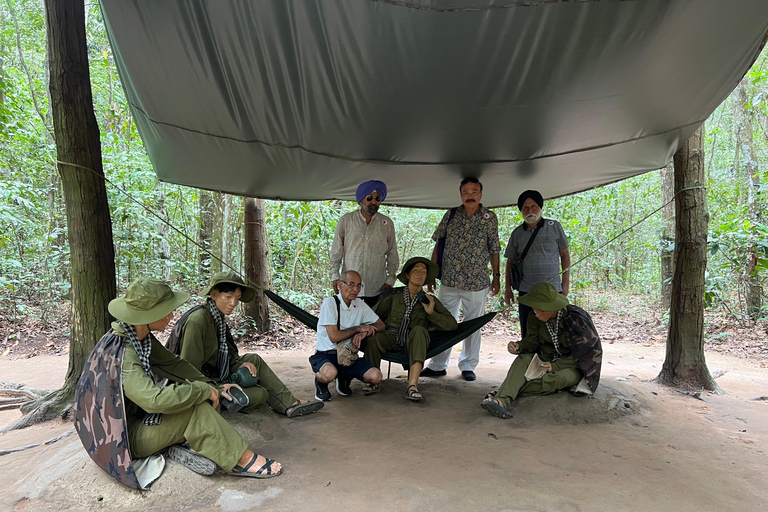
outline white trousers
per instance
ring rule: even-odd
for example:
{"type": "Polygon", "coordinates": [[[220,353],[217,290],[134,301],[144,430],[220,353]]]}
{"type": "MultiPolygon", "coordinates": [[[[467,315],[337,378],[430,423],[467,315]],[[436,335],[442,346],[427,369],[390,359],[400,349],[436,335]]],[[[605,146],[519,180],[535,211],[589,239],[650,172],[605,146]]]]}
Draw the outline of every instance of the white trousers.
{"type": "MultiPolygon", "coordinates": [[[[469,291],[441,285],[438,292],[438,298],[449,312],[458,319],[460,310],[463,309],[464,315],[463,320],[470,320],[484,315],[489,288],[478,291],[469,291]]],[[[478,366],[481,344],[481,328],[464,340],[458,363],[459,371],[473,371],[478,366]]],[[[452,349],[448,349],[432,358],[427,366],[432,370],[439,371],[447,369],[450,359],[452,349]]]]}

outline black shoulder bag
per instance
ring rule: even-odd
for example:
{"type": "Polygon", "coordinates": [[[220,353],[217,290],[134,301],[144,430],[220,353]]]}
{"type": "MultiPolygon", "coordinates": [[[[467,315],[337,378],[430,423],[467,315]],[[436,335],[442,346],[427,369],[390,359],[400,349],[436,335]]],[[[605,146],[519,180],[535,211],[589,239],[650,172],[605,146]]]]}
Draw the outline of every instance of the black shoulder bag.
{"type": "Polygon", "coordinates": [[[520,285],[523,278],[523,261],[527,254],[542,224],[543,223],[539,222],[533,232],[519,259],[513,261],[510,270],[510,277],[512,282],[511,287],[519,292],[520,285]]]}

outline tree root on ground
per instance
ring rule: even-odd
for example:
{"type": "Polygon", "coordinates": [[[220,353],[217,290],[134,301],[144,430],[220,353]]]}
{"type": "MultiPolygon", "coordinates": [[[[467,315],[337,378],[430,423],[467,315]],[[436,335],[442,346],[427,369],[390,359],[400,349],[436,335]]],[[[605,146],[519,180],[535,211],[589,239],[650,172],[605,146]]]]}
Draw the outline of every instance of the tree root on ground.
{"type": "Polygon", "coordinates": [[[0,450],[0,456],[6,455],[12,453],[22,451],[33,448],[43,445],[50,445],[70,435],[76,431],[74,427],[56,437],[55,437],[48,440],[43,443],[37,443],[30,445],[15,448],[0,450]]]}
{"type": "Polygon", "coordinates": [[[65,387],[47,394],[35,400],[27,402],[21,405],[21,411],[24,416],[0,429],[0,433],[23,428],[46,421],[59,418],[66,419],[70,416],[74,402],[74,386],[65,386],[65,387]]]}

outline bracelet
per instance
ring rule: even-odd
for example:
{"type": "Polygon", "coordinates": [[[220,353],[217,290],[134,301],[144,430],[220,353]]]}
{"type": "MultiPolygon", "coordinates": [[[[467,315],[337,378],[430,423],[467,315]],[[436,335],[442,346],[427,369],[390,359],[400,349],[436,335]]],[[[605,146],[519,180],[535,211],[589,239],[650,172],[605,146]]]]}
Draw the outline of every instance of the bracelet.
{"type": "Polygon", "coordinates": [[[492,275],[495,277],[500,277],[501,274],[499,273],[493,273],[492,275]]]}

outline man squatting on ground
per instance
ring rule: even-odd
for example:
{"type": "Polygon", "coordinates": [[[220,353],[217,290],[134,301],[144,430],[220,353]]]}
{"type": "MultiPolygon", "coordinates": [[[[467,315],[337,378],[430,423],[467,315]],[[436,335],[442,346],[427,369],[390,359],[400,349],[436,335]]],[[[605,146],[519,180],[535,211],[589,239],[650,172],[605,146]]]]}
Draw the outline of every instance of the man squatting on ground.
{"type": "MultiPolygon", "coordinates": [[[[128,445],[132,458],[145,458],[171,446],[169,456],[184,463],[194,470],[206,474],[212,474],[216,467],[205,469],[205,463],[212,461],[232,475],[268,478],[282,474],[281,464],[251,451],[242,437],[217,411],[220,397],[231,398],[228,392],[235,384],[218,385],[203,375],[189,363],[166,349],[151,332],[163,331],[171,320],[174,310],[189,298],[189,293],[175,292],[163,281],[153,278],[140,278],[130,285],[123,296],[110,301],[107,309],[118,320],[112,323],[112,329],[96,345],[92,354],[98,354],[105,344],[123,343],[124,349],[120,374],[116,372],[124,397],[122,409],[128,432],[128,445]],[[169,379],[165,385],[157,384],[156,378],[169,379]],[[180,445],[186,441],[194,452],[180,445]]],[[[96,422],[111,421],[102,417],[102,404],[85,403],[101,383],[93,380],[88,364],[97,364],[89,359],[78,387],[76,423],[90,428],[91,439],[85,448],[101,467],[115,476],[112,468],[106,468],[104,464],[120,465],[120,461],[98,460],[94,455],[98,444],[111,443],[113,438],[119,441],[118,422],[111,422],[109,431],[99,430],[108,437],[99,440],[92,429],[96,422]]],[[[100,375],[100,380],[108,381],[114,376],[100,375]]],[[[124,448],[108,447],[114,453],[124,448]]],[[[109,389],[113,400],[121,400],[109,389]]]]}
{"type": "Polygon", "coordinates": [[[254,353],[240,355],[229,330],[226,319],[234,310],[241,301],[247,303],[254,299],[256,292],[254,288],[246,285],[240,276],[233,272],[219,272],[214,276],[210,286],[200,294],[207,297],[205,306],[193,308],[186,318],[182,317],[174,328],[171,337],[178,335],[181,357],[189,362],[198,370],[218,384],[231,383],[231,376],[240,368],[246,368],[252,376],[258,377],[258,384],[249,387],[241,386],[248,397],[250,404],[241,410],[248,413],[266,402],[272,410],[290,417],[294,417],[315,412],[323,407],[323,403],[319,401],[302,401],[297,399],[260,356],[254,353]]]}
{"type": "Polygon", "coordinates": [[[341,276],[338,295],[324,300],[320,310],[317,331],[316,352],[308,359],[315,374],[316,399],[326,401],[332,399],[327,385],[335,379],[337,392],[345,397],[351,394],[350,382],[354,377],[365,383],[364,394],[371,394],[383,378],[379,369],[374,367],[363,358],[358,358],[349,366],[342,366],[338,360],[337,345],[350,343],[358,350],[362,339],[385,329],[385,324],[364,301],[358,298],[358,294],[362,287],[362,280],[360,274],[353,270],[347,270],[341,276]]]}
{"type": "Polygon", "coordinates": [[[374,306],[373,311],[386,323],[386,330],[364,339],[362,348],[365,353],[365,359],[376,368],[380,368],[382,354],[386,352],[407,353],[409,357],[408,385],[405,398],[412,401],[419,401],[424,398],[418,389],[418,381],[430,342],[429,327],[444,331],[457,329],[457,321],[438,299],[423,292],[422,287],[426,284],[434,283],[439,269],[436,263],[421,257],[414,257],[407,261],[397,279],[408,286],[401,288],[396,288],[374,306]]]}
{"type": "MultiPolygon", "coordinates": [[[[436,244],[430,260],[438,264],[438,240],[445,237],[441,282],[438,297],[452,315],[458,319],[460,309],[464,309],[464,320],[470,320],[483,315],[489,290],[494,297],[500,290],[498,221],[494,212],[482,206],[482,185],[477,178],[470,177],[462,180],[459,188],[462,202],[461,206],[447,211],[432,236],[436,244]],[[488,277],[488,264],[490,260],[493,276],[491,283],[488,277]]],[[[478,330],[463,341],[461,354],[458,361],[458,366],[465,380],[473,381],[477,378],[473,370],[478,366],[481,346],[481,330],[478,330]]],[[[444,376],[453,350],[449,349],[431,359],[427,367],[421,372],[421,376],[432,377],[444,376]]],[[[434,291],[434,284],[429,286],[430,291],[434,291]]]]}
{"type": "Polygon", "coordinates": [[[387,187],[382,181],[372,180],[359,185],[356,192],[356,199],[361,208],[341,216],[337,224],[330,253],[330,275],[335,293],[339,293],[340,271],[355,270],[362,276],[363,289],[360,290],[360,297],[371,307],[377,301],[381,292],[389,288],[394,284],[399,262],[394,225],[391,219],[378,212],[380,204],[384,202],[387,194],[387,187]]]}
{"type": "MultiPolygon", "coordinates": [[[[542,218],[543,198],[537,190],[526,190],[518,197],[518,207],[525,221],[511,233],[505,252],[506,261],[505,280],[505,303],[514,302],[514,293],[512,289],[511,269],[513,262],[518,261],[537,226],[539,231],[533,241],[523,262],[523,276],[519,286],[519,297],[523,296],[530,291],[535,284],[541,282],[550,282],[565,296],[569,294],[570,266],[570,256],[567,239],[561,224],[555,220],[542,218]],[[562,281],[559,274],[562,265],[562,281]]],[[[519,318],[522,338],[526,337],[527,321],[531,309],[520,300],[519,307],[519,318]]]]}
{"type": "Polygon", "coordinates": [[[528,316],[527,335],[519,342],[511,341],[508,345],[509,352],[517,355],[499,389],[488,394],[481,404],[484,409],[502,419],[512,418],[512,414],[509,410],[512,402],[520,396],[544,395],[577,386],[584,377],[588,388],[583,392],[594,393],[599,382],[602,354],[600,339],[589,314],[581,308],[573,305],[550,283],[536,283],[530,292],[518,298],[522,303],[532,308],[534,314],[528,316]],[[526,373],[535,355],[541,360],[540,370],[547,370],[539,379],[527,380],[526,373]]]}

